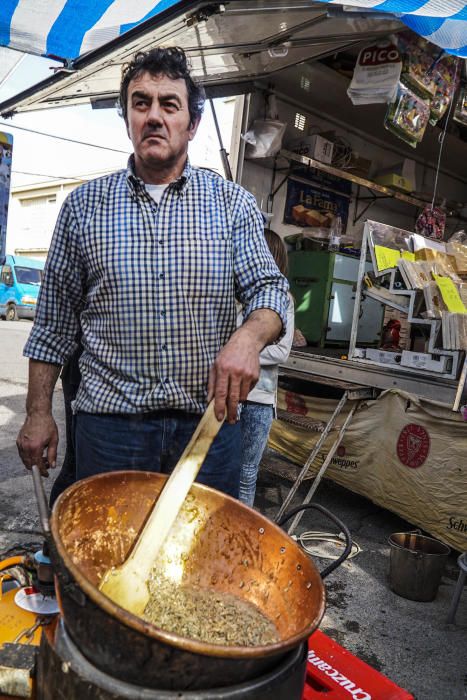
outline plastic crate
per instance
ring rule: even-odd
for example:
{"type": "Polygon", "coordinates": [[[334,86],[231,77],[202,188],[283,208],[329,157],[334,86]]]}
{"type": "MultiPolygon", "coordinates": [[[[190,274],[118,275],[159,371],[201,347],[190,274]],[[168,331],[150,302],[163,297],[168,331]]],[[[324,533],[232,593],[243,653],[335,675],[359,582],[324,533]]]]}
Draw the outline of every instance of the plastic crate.
{"type": "Polygon", "coordinates": [[[302,700],[414,700],[414,696],[397,685],[385,676],[365,663],[318,630],[309,639],[306,684],[302,700]]]}

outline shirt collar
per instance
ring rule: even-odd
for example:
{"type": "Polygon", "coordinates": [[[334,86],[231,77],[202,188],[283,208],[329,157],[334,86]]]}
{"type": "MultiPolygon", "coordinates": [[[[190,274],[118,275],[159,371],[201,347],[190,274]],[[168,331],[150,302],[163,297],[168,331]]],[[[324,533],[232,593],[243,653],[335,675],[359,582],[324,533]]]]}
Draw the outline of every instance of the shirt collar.
{"type": "MultiPolygon", "coordinates": [[[[134,154],[131,154],[128,160],[126,172],[126,179],[129,189],[133,196],[135,196],[145,191],[145,183],[141,178],[136,175],[135,166],[134,154]]],[[[193,168],[187,158],[183,171],[178,179],[170,183],[170,187],[177,191],[181,194],[184,193],[193,175],[193,168]]]]}

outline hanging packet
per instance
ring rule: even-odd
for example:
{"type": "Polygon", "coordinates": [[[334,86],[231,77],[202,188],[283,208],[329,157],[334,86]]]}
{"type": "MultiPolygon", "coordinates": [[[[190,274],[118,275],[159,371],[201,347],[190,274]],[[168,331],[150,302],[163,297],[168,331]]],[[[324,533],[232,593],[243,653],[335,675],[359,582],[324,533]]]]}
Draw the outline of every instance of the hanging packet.
{"type": "Polygon", "coordinates": [[[395,98],[390,104],[387,111],[384,123],[384,127],[414,148],[423,138],[430,116],[430,102],[422,98],[412,90],[400,81],[395,98]]]}
{"type": "Polygon", "coordinates": [[[430,99],[434,97],[436,92],[436,81],[433,71],[433,67],[439,59],[441,50],[424,39],[413,34],[405,32],[397,36],[397,44],[403,57],[402,78],[403,83],[418,93],[426,99],[430,99]]]}
{"type": "Polygon", "coordinates": [[[433,75],[435,79],[436,87],[435,93],[431,102],[430,124],[434,125],[443,117],[451,102],[458,87],[459,82],[457,66],[457,59],[451,56],[446,55],[438,62],[433,69],[433,75]]]}
{"type": "Polygon", "coordinates": [[[347,92],[349,97],[354,105],[386,103],[392,100],[396,91],[402,68],[402,61],[399,51],[393,42],[367,46],[360,51],[355,67],[352,80],[347,92]]]}
{"type": "Polygon", "coordinates": [[[432,238],[438,240],[443,240],[444,236],[446,221],[446,212],[441,207],[426,205],[418,217],[415,224],[415,232],[428,238],[432,238]]]}
{"type": "Polygon", "coordinates": [[[467,127],[467,85],[462,85],[457,102],[453,118],[456,121],[467,127]]]}

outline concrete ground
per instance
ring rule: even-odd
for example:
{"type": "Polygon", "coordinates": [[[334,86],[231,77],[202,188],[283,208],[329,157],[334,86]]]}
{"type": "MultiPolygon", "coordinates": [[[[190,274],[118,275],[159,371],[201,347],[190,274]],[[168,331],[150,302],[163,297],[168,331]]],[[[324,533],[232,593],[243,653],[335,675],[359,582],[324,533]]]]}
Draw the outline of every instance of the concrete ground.
{"type": "MultiPolygon", "coordinates": [[[[391,533],[413,529],[411,525],[367,500],[327,481],[322,481],[313,500],[328,508],[346,523],[360,549],[359,553],[326,578],[327,608],[320,629],[351,652],[413,694],[417,700],[467,700],[467,590],[462,594],[455,625],[446,625],[446,618],[458,573],[455,552],[450,558],[436,599],[431,603],[412,602],[396,595],[389,589],[389,549],[387,538],[391,533]]],[[[26,321],[15,323],[0,321],[0,346],[3,352],[0,367],[0,536],[0,557],[14,544],[41,541],[31,475],[23,467],[16,452],[15,439],[23,419],[27,377],[27,362],[20,354],[32,324],[26,321]]],[[[269,517],[273,518],[290,487],[290,483],[266,471],[261,471],[258,487],[258,507],[269,517]]],[[[296,533],[309,530],[334,531],[334,526],[319,515],[305,513],[296,533]]],[[[55,413],[61,435],[64,436],[64,415],[61,391],[58,386],[54,399],[55,413]]],[[[310,482],[305,482],[295,500],[299,504],[310,486],[310,482]]],[[[322,570],[330,561],[323,558],[314,558],[318,568],[322,570]]],[[[62,439],[59,449],[59,465],[64,452],[62,439]]],[[[48,491],[53,479],[52,475],[45,487],[48,491]]],[[[371,700],[385,700],[374,696],[371,700]]]]}

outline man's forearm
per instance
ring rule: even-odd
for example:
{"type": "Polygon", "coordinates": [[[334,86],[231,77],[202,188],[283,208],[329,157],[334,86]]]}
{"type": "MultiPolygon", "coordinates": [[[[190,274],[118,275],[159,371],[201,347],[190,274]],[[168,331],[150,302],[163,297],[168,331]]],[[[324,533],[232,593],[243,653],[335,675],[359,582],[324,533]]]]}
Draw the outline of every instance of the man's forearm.
{"type": "Polygon", "coordinates": [[[248,318],[237,331],[237,333],[244,334],[248,334],[254,342],[259,353],[265,346],[276,341],[280,334],[282,329],[282,322],[280,317],[276,312],[271,309],[264,308],[253,311],[248,318]]]}
{"type": "Polygon", "coordinates": [[[51,413],[52,407],[52,399],[54,388],[58,378],[61,369],[60,365],[53,364],[30,359],[29,362],[29,376],[28,391],[26,403],[26,411],[28,415],[39,413],[42,414],[51,413]]]}

